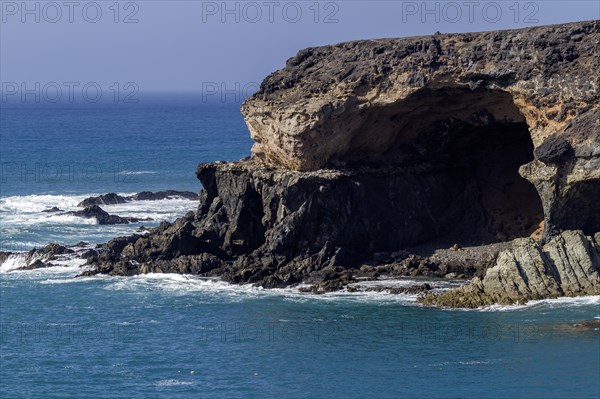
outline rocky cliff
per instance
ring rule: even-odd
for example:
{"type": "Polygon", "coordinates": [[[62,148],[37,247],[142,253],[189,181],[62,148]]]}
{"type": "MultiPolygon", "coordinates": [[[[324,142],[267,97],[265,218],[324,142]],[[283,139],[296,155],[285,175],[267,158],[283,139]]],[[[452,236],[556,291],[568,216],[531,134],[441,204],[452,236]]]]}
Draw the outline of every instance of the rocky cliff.
{"type": "Polygon", "coordinates": [[[600,21],[592,21],[519,30],[360,41],[303,50],[287,62],[286,67],[267,77],[258,91],[241,108],[255,143],[251,158],[235,163],[201,164],[196,172],[203,186],[198,210],[171,224],[165,223],[147,235],[120,238],[108,243],[90,263],[96,266],[96,272],[127,275],[150,272],[172,272],[219,276],[229,281],[257,283],[270,288],[305,282],[335,288],[352,281],[361,270],[374,279],[381,273],[443,275],[485,275],[464,289],[477,298],[466,304],[430,297],[428,303],[467,305],[541,297],[597,293],[597,246],[587,236],[600,231],[600,106],[599,84],[600,56],[600,21]],[[548,255],[561,239],[590,265],[574,273],[573,256],[558,265],[557,258],[548,255]],[[434,257],[450,243],[460,246],[489,245],[469,256],[434,257]],[[509,268],[513,284],[521,284],[516,292],[495,283],[509,268]],[[532,267],[520,268],[523,252],[533,253],[532,267]],[[576,274],[581,288],[566,282],[561,273],[576,274]],[[545,289],[528,286],[539,273],[545,289]]]}

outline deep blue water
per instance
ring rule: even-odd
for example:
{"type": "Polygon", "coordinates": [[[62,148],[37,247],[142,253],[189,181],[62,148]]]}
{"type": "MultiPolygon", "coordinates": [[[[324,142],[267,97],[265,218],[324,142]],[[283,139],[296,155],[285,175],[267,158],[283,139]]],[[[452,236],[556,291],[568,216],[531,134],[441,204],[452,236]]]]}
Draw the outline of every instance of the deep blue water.
{"type": "Polygon", "coordinates": [[[233,161],[249,155],[251,141],[244,121],[239,111],[240,103],[206,103],[200,98],[187,95],[160,97],[156,95],[149,95],[140,99],[139,103],[127,104],[100,103],[96,104],[2,104],[0,127],[2,196],[37,194],[83,194],[91,192],[132,192],[170,189],[199,191],[199,184],[194,172],[197,164],[219,160],[233,161]]]}
{"type": "MultiPolygon", "coordinates": [[[[6,266],[0,274],[0,398],[152,398],[156,397],[205,398],[600,398],[600,331],[578,331],[565,327],[576,322],[600,317],[600,297],[543,301],[522,307],[456,311],[423,308],[415,304],[414,297],[374,293],[343,293],[314,296],[291,290],[268,291],[183,276],[148,275],[129,278],[103,277],[73,278],[80,271],[77,262],[66,261],[57,267],[33,271],[11,271],[6,266]]],[[[174,189],[197,191],[200,187],[193,171],[199,162],[239,159],[249,154],[251,143],[237,104],[203,104],[188,98],[171,96],[119,107],[106,105],[4,107],[1,112],[1,154],[3,169],[0,208],[3,249],[25,249],[52,241],[68,244],[84,240],[93,243],[133,231],[140,226],[98,226],[82,220],[48,216],[40,211],[53,205],[73,210],[79,200],[92,193],[174,189]],[[72,165],[73,179],[63,173],[54,179],[30,173],[38,165],[72,165]],[[97,167],[102,173],[91,176],[86,174],[97,167]]],[[[153,216],[155,223],[176,218],[197,205],[193,201],[169,200],[106,207],[112,214],[153,216]]]]}

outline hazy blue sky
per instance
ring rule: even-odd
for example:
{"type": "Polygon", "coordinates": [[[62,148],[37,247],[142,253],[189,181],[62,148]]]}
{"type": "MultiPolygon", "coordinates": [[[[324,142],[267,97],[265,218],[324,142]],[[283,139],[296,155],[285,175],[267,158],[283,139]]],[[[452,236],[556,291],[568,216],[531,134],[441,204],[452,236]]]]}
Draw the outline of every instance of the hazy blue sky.
{"type": "Polygon", "coordinates": [[[457,1],[303,1],[210,2],[202,1],[87,1],[3,1],[1,2],[0,63],[1,82],[32,83],[96,82],[106,88],[115,81],[121,85],[134,81],[141,91],[178,90],[200,91],[203,86],[223,83],[232,89],[236,81],[243,87],[259,82],[269,73],[283,66],[286,60],[301,48],[357,39],[407,36],[445,32],[495,30],[582,20],[600,19],[600,5],[599,1],[457,1]]]}

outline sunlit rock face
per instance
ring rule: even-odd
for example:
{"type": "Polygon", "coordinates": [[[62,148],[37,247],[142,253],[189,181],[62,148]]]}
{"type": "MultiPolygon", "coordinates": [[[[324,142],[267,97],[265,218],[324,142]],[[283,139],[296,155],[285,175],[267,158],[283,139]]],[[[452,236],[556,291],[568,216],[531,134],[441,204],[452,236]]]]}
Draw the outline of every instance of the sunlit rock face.
{"type": "MultiPolygon", "coordinates": [[[[600,67],[600,21],[577,23],[498,32],[440,35],[409,38],[360,41],[303,50],[288,61],[285,68],[270,75],[263,83],[260,91],[245,103],[242,109],[254,141],[253,156],[268,165],[278,168],[304,171],[350,167],[358,162],[399,166],[404,168],[451,167],[452,162],[442,159],[450,149],[464,150],[462,156],[468,158],[478,141],[496,140],[501,131],[528,130],[529,142],[523,137],[516,151],[533,145],[536,157],[521,158],[520,174],[536,186],[544,208],[547,236],[563,229],[579,228],[591,234],[599,225],[598,206],[590,201],[590,196],[598,198],[600,175],[600,104],[598,71],[600,67]]],[[[496,154],[515,156],[507,146],[496,149],[496,154]]],[[[515,200],[520,203],[531,196],[530,192],[515,200]]],[[[531,218],[537,210],[527,210],[531,218]]],[[[458,161],[461,155],[455,154],[453,160],[458,161]]]]}

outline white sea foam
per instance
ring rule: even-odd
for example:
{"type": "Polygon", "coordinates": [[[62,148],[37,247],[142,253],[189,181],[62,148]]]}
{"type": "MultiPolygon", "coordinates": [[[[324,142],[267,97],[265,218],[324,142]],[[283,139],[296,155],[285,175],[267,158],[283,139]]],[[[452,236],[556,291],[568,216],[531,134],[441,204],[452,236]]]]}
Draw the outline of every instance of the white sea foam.
{"type": "Polygon", "coordinates": [[[26,255],[24,254],[11,254],[0,266],[0,273],[6,273],[16,269],[22,268],[27,266],[26,255]]]}
{"type": "Polygon", "coordinates": [[[48,279],[40,281],[40,284],[47,285],[65,284],[80,283],[98,281],[99,279],[95,277],[82,277],[74,278],[76,277],[72,277],[68,278],[60,278],[48,279]]]}
{"type": "MultiPolygon", "coordinates": [[[[197,208],[198,201],[180,198],[167,199],[154,201],[134,201],[123,204],[111,205],[101,205],[108,213],[126,217],[132,217],[151,220],[138,223],[118,225],[98,225],[96,218],[85,218],[57,213],[42,212],[55,206],[65,212],[82,210],[76,205],[86,198],[99,195],[95,193],[82,195],[36,195],[4,197],[0,198],[0,212],[2,212],[2,224],[0,228],[2,235],[1,250],[16,251],[26,251],[35,247],[42,247],[50,242],[68,244],[83,240],[95,243],[105,242],[116,236],[128,235],[136,232],[141,223],[148,226],[156,225],[162,221],[172,221],[197,208]]],[[[135,193],[119,193],[119,195],[129,196],[135,193]]]]}
{"type": "Polygon", "coordinates": [[[493,359],[476,360],[454,361],[450,361],[442,362],[438,363],[428,364],[429,367],[441,367],[445,366],[468,365],[474,365],[495,364],[500,363],[504,360],[497,358],[493,359]]]}
{"type": "MultiPolygon", "coordinates": [[[[83,195],[32,195],[4,197],[0,198],[0,210],[4,225],[9,226],[15,224],[19,226],[37,224],[46,220],[54,222],[86,223],[84,218],[74,219],[69,219],[64,215],[41,212],[54,206],[64,211],[82,210],[76,206],[86,198],[91,196],[95,196],[99,194],[92,193],[83,195]]],[[[176,198],[153,201],[133,201],[122,204],[108,205],[101,205],[107,212],[117,214],[121,216],[135,216],[146,215],[146,217],[169,218],[181,216],[197,207],[199,201],[176,197],[176,198]]],[[[118,195],[132,195],[132,193],[122,193],[118,195]]]]}
{"type": "Polygon", "coordinates": [[[123,175],[138,175],[151,174],[155,174],[159,172],[155,171],[121,171],[120,174],[123,175]]]}
{"type": "Polygon", "coordinates": [[[64,224],[71,225],[75,224],[78,225],[82,224],[87,225],[94,225],[98,224],[97,219],[93,218],[88,218],[80,217],[72,215],[51,215],[44,220],[43,218],[40,222],[44,223],[53,224],[64,224]]]}
{"type": "MultiPolygon", "coordinates": [[[[82,210],[76,206],[87,197],[99,195],[93,193],[84,195],[36,195],[4,197],[0,198],[0,212],[2,212],[3,228],[7,229],[13,227],[36,226],[40,224],[97,224],[96,220],[92,218],[82,218],[71,215],[62,215],[54,213],[47,213],[42,211],[56,206],[64,212],[82,210]]],[[[175,198],[153,201],[133,201],[122,204],[108,205],[101,205],[109,213],[125,217],[151,218],[158,221],[174,219],[197,207],[198,201],[182,198],[175,198]]],[[[131,193],[124,194],[131,195],[131,193]]]]}
{"type": "MultiPolygon", "coordinates": [[[[317,294],[300,292],[301,285],[296,287],[279,289],[266,289],[248,284],[244,285],[230,284],[214,278],[202,278],[190,275],[153,273],[128,277],[120,277],[100,275],[89,277],[73,277],[83,271],[84,260],[76,258],[53,261],[56,267],[17,272],[49,277],[39,282],[43,284],[58,284],[103,282],[104,289],[119,291],[156,291],[172,295],[181,296],[202,294],[209,301],[239,302],[254,298],[269,296],[280,297],[284,300],[301,303],[310,301],[371,303],[380,304],[395,304],[413,306],[422,306],[415,302],[419,295],[391,294],[385,291],[358,291],[350,292],[346,290],[317,294]]],[[[458,309],[462,311],[496,312],[517,311],[538,307],[545,308],[576,307],[594,305],[600,305],[600,296],[583,296],[585,297],[551,299],[531,301],[523,305],[494,305],[476,309],[458,309]]],[[[400,279],[381,282],[387,286],[408,286],[423,283],[423,280],[400,279]]],[[[18,255],[2,265],[1,272],[13,270],[25,264],[18,255]]],[[[447,282],[448,286],[458,282],[447,282]]],[[[375,282],[369,282],[372,287],[375,282]]]]}
{"type": "Polygon", "coordinates": [[[157,221],[168,220],[172,220],[183,215],[188,212],[196,209],[199,201],[182,198],[167,199],[152,201],[136,201],[128,202],[123,204],[105,205],[103,207],[107,212],[124,217],[151,218],[157,221]]]}
{"type": "Polygon", "coordinates": [[[193,383],[194,382],[172,379],[168,379],[164,380],[160,380],[156,385],[162,387],[177,386],[181,386],[192,385],[193,383]]]}
{"type": "Polygon", "coordinates": [[[87,195],[37,195],[15,196],[4,197],[0,198],[0,211],[11,213],[24,213],[39,212],[52,207],[57,207],[61,209],[70,208],[75,208],[77,204],[87,197],[97,195],[99,194],[91,194],[87,195]]]}
{"type": "Polygon", "coordinates": [[[151,274],[138,275],[130,277],[116,277],[105,289],[118,291],[125,290],[144,290],[153,289],[177,295],[184,295],[192,293],[199,292],[210,294],[220,294],[231,296],[253,295],[259,293],[267,291],[259,287],[254,287],[250,285],[234,285],[215,279],[207,279],[189,275],[173,274],[149,273],[151,274]]]}
{"type": "Polygon", "coordinates": [[[458,287],[467,283],[465,280],[445,280],[437,279],[433,280],[408,278],[409,277],[391,278],[384,277],[377,280],[360,281],[355,283],[349,284],[350,287],[361,289],[393,288],[408,288],[412,286],[425,284],[426,283],[432,286],[434,292],[439,292],[458,287]]]}
{"type": "Polygon", "coordinates": [[[295,302],[318,301],[341,301],[362,302],[384,304],[392,303],[414,305],[417,295],[392,294],[372,291],[364,292],[349,292],[345,290],[320,294],[305,293],[299,291],[300,286],[291,288],[273,289],[266,289],[248,284],[243,285],[231,284],[215,279],[209,279],[186,275],[152,273],[130,277],[114,277],[104,289],[119,291],[123,290],[140,291],[157,290],[167,294],[180,296],[202,294],[212,301],[217,300],[223,300],[229,302],[238,302],[257,297],[276,296],[295,302]]]}
{"type": "Polygon", "coordinates": [[[33,277],[40,276],[54,275],[58,274],[62,277],[69,277],[82,271],[82,267],[87,260],[79,258],[72,254],[57,255],[51,262],[53,266],[29,270],[19,270],[39,259],[44,260],[43,257],[36,254],[30,257],[27,253],[16,253],[10,255],[0,266],[0,273],[23,274],[33,277]]]}
{"type": "Polygon", "coordinates": [[[593,305],[600,305],[600,295],[596,295],[592,296],[570,297],[563,297],[550,299],[536,300],[529,301],[525,304],[513,305],[492,305],[475,309],[476,311],[491,312],[517,311],[525,309],[536,308],[548,308],[552,309],[557,308],[586,306],[593,305]]]}

